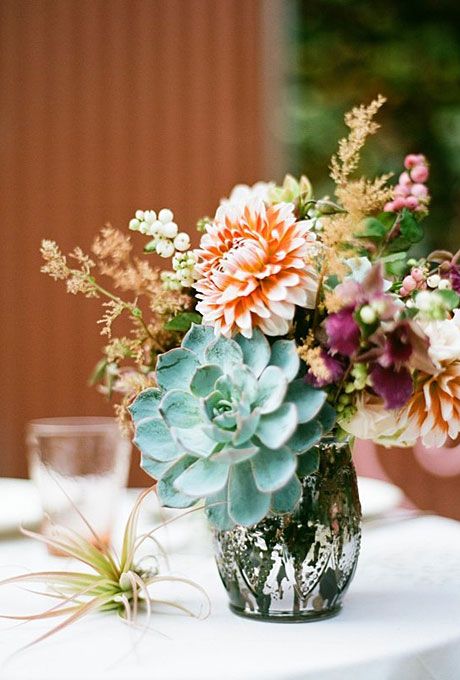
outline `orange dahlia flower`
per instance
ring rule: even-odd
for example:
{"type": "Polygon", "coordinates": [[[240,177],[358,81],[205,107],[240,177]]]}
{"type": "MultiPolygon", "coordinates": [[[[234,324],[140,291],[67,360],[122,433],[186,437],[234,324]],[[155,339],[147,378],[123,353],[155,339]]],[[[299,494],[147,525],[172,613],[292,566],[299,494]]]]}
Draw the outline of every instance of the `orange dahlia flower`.
{"type": "Polygon", "coordinates": [[[442,367],[441,371],[435,375],[426,375],[419,383],[413,396],[404,410],[404,415],[408,425],[408,430],[421,437],[423,444],[428,447],[442,447],[448,438],[456,439],[460,432],[460,361],[457,360],[442,367]]]}
{"type": "Polygon", "coordinates": [[[217,210],[214,222],[208,226],[202,238],[198,255],[197,273],[200,278],[195,285],[199,302],[196,309],[203,315],[203,323],[214,326],[216,332],[228,337],[237,332],[251,338],[253,328],[258,327],[267,335],[281,335],[286,333],[293,318],[296,305],[313,308],[317,286],[316,275],[312,267],[305,263],[315,237],[306,221],[296,222],[293,204],[282,203],[268,207],[259,199],[242,206],[222,206],[217,210]]]}

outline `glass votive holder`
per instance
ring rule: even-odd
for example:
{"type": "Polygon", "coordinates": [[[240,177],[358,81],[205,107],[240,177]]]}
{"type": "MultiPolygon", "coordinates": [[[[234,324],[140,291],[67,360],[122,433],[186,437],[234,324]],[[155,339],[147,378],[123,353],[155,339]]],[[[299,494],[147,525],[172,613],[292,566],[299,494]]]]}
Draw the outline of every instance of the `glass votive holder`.
{"type": "MultiPolygon", "coordinates": [[[[64,536],[61,527],[73,530],[87,540],[96,543],[96,539],[86,523],[90,525],[102,544],[107,545],[110,541],[114,522],[122,497],[122,491],[126,487],[130,464],[131,442],[122,435],[115,418],[91,417],[65,417],[34,420],[28,423],[26,437],[28,449],[29,473],[38,490],[44,513],[42,532],[46,537],[58,541],[64,536]]],[[[59,549],[48,546],[51,553],[59,554],[59,549]]]]}

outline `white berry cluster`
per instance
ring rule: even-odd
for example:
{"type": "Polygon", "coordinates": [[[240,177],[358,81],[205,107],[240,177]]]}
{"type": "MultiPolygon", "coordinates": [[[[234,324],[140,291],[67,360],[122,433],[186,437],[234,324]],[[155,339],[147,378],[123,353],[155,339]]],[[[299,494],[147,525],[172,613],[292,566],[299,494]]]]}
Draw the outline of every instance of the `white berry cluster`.
{"type": "Polygon", "coordinates": [[[177,290],[183,287],[191,287],[195,279],[194,276],[195,266],[197,261],[196,254],[192,251],[188,251],[184,252],[176,252],[172,260],[173,271],[164,271],[160,274],[165,288],[171,290],[177,290]]]}
{"type": "Polygon", "coordinates": [[[186,232],[179,232],[177,224],[173,221],[174,215],[170,209],[164,208],[159,211],[158,215],[152,210],[143,211],[137,210],[134,218],[130,220],[129,225],[130,229],[152,237],[151,241],[146,245],[145,250],[149,252],[155,252],[162,257],[167,258],[173,257],[178,250],[181,253],[187,251],[190,246],[190,238],[186,232]]]}

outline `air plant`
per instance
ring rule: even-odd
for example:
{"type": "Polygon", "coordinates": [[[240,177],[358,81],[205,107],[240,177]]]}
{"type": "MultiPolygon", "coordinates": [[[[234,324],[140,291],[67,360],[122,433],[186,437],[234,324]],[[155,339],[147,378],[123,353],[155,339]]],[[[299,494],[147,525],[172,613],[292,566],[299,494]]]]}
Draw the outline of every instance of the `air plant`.
{"type": "Polygon", "coordinates": [[[139,611],[144,610],[148,616],[143,631],[148,631],[153,605],[167,605],[196,618],[206,618],[210,610],[210,602],[205,590],[196,583],[186,578],[160,573],[160,561],[157,555],[138,557],[139,548],[150,539],[167,562],[167,557],[154,535],[160,529],[191,511],[182,514],[163,523],[147,533],[137,535],[138,520],[142,502],[153,489],[149,488],[142,492],[137,499],[126,523],[120,557],[113,547],[104,543],[87,520],[75,506],[75,509],[91,533],[92,541],[84,538],[71,529],[59,527],[60,538],[52,538],[22,528],[22,534],[41,542],[63,555],[74,559],[90,568],[93,573],[85,571],[46,571],[23,574],[0,581],[0,585],[30,583],[39,583],[48,587],[48,592],[32,592],[58,600],[56,605],[40,613],[29,615],[0,615],[1,618],[27,622],[65,617],[61,622],[25,646],[21,651],[49,637],[94,611],[115,612],[127,623],[137,627],[139,611]],[[150,587],[162,582],[178,582],[191,586],[200,592],[205,602],[205,610],[196,614],[182,604],[153,598],[150,592],[150,587]],[[148,557],[152,557],[150,566],[142,566],[148,557]]]}

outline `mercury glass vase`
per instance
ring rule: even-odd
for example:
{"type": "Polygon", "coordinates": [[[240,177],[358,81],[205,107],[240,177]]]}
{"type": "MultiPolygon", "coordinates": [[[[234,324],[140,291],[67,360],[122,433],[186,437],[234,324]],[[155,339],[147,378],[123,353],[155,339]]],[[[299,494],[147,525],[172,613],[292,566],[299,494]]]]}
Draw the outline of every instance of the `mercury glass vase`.
{"type": "Polygon", "coordinates": [[[237,526],[231,530],[215,532],[216,561],[221,578],[229,596],[231,610],[239,615],[260,620],[280,622],[297,622],[318,620],[336,615],[342,607],[342,599],[354,575],[360,548],[361,530],[361,511],[356,476],[349,443],[328,438],[322,440],[316,447],[319,457],[319,468],[315,473],[301,478],[302,496],[293,514],[271,515],[252,527],[237,526]]]}

